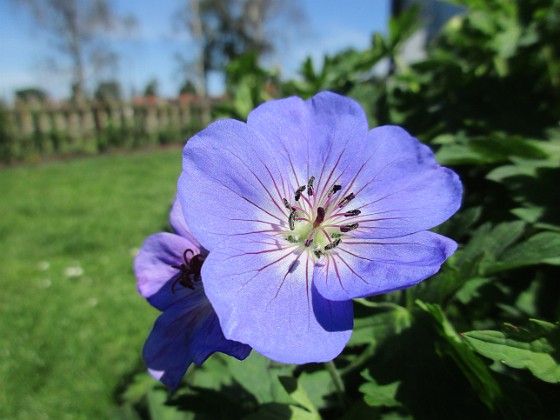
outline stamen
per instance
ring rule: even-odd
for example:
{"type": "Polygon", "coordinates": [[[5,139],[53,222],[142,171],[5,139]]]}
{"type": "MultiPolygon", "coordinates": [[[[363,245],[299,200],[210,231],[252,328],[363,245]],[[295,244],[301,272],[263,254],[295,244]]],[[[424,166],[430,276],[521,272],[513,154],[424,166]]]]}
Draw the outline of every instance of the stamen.
{"type": "Polygon", "coordinates": [[[306,187],[305,186],[301,186],[296,190],[295,195],[295,201],[299,201],[300,197],[301,197],[301,193],[305,190],[306,187]]]}
{"type": "Polygon", "coordinates": [[[291,210],[292,210],[291,206],[285,197],[284,199],[283,197],[283,203],[286,208],[286,209],[291,210]]]}
{"type": "Polygon", "coordinates": [[[292,232],[295,228],[295,222],[296,214],[297,214],[296,210],[292,210],[290,214],[288,219],[290,230],[292,230],[292,232]]]}
{"type": "Polygon", "coordinates": [[[330,198],[331,196],[342,188],[341,185],[337,184],[335,184],[329,192],[327,196],[327,198],[330,198]]]}
{"type": "Polygon", "coordinates": [[[344,216],[347,217],[356,216],[361,214],[361,211],[357,209],[349,211],[348,211],[344,213],[344,216]]]}
{"type": "Polygon", "coordinates": [[[307,193],[309,196],[313,196],[314,192],[313,185],[315,178],[315,176],[312,176],[309,180],[307,186],[307,193]]]}
{"type": "Polygon", "coordinates": [[[322,251],[320,250],[317,250],[313,251],[315,256],[316,256],[317,260],[318,259],[323,255],[324,255],[322,251]]]}
{"type": "Polygon", "coordinates": [[[305,247],[309,247],[313,241],[313,238],[311,237],[312,238],[308,238],[305,243],[305,247]]]}
{"type": "Polygon", "coordinates": [[[341,239],[339,238],[333,242],[329,244],[328,244],[324,247],[325,251],[331,250],[332,249],[336,247],[341,243],[341,239]]]}
{"type": "Polygon", "coordinates": [[[353,223],[355,224],[351,224],[345,225],[340,227],[340,231],[345,233],[353,230],[357,229],[359,225],[358,223],[353,223]]]}
{"type": "Polygon", "coordinates": [[[340,208],[341,208],[347,204],[352,200],[356,197],[355,196],[354,193],[351,193],[348,195],[343,199],[341,201],[338,206],[340,208]]]}
{"type": "Polygon", "coordinates": [[[324,221],[325,215],[325,209],[322,207],[318,207],[317,210],[317,216],[314,222],[313,227],[316,228],[324,221]]]}

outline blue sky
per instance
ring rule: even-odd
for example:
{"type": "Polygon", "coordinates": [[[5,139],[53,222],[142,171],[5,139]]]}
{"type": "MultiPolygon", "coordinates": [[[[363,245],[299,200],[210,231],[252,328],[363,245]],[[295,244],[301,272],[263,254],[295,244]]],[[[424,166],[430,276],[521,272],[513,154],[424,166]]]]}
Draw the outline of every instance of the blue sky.
{"type": "MultiPolygon", "coordinates": [[[[179,34],[171,25],[171,17],[181,0],[118,0],[113,2],[119,12],[136,16],[139,28],[131,33],[109,34],[105,42],[120,55],[120,59],[115,78],[121,82],[125,94],[130,95],[133,91],[141,92],[150,79],[157,79],[160,95],[175,96],[182,81],[179,71],[180,66],[176,57],[177,53],[189,54],[192,47],[187,34],[179,34]]],[[[297,31],[288,26],[285,32],[277,27],[276,36],[283,41],[277,52],[266,60],[266,64],[280,68],[284,77],[294,77],[301,62],[310,54],[319,64],[324,53],[332,53],[348,47],[367,48],[372,32],[386,32],[390,0],[299,0],[307,17],[306,24],[297,31]]],[[[53,97],[58,98],[66,96],[69,90],[69,77],[50,71],[45,64],[54,49],[41,30],[35,26],[24,10],[14,7],[12,2],[0,1],[0,99],[11,100],[14,90],[30,86],[41,86],[53,97]]],[[[218,77],[214,77],[209,81],[211,92],[218,93],[223,85],[218,77]]]]}

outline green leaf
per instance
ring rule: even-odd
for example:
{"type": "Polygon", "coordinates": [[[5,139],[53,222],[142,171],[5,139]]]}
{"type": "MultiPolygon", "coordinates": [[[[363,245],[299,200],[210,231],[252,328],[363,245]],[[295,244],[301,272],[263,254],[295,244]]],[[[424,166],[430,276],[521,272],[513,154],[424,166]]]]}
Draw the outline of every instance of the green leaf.
{"type": "Polygon", "coordinates": [[[312,419],[320,419],[319,412],[311,401],[305,389],[296,378],[285,376],[279,378],[280,381],[285,390],[292,399],[294,401],[298,404],[301,412],[298,414],[301,416],[306,415],[299,418],[312,419]]]}
{"type": "Polygon", "coordinates": [[[368,372],[362,372],[362,376],[368,381],[359,387],[359,391],[364,394],[364,400],[368,405],[378,407],[384,406],[387,407],[398,407],[402,405],[396,398],[397,391],[401,381],[396,381],[388,384],[380,385],[375,380],[368,372]]]}
{"type": "Polygon", "coordinates": [[[355,318],[353,333],[349,343],[349,346],[367,344],[377,344],[393,334],[397,334],[410,326],[411,318],[409,311],[402,307],[397,305],[393,305],[378,307],[376,303],[363,299],[359,302],[366,302],[374,307],[381,309],[381,311],[362,318],[355,318]]]}
{"type": "Polygon", "coordinates": [[[531,319],[528,329],[521,329],[511,325],[506,325],[507,329],[503,332],[490,330],[482,331],[473,331],[462,334],[466,341],[479,353],[486,357],[517,369],[529,369],[533,375],[544,381],[552,383],[560,383],[560,325],[534,319],[531,319]]]}
{"type": "Polygon", "coordinates": [[[484,238],[483,245],[483,251],[488,255],[496,258],[500,256],[507,247],[511,245],[521,237],[525,229],[525,223],[521,221],[515,221],[513,222],[501,223],[492,230],[489,235],[484,238]]]}
{"type": "Polygon", "coordinates": [[[159,383],[146,372],[142,372],[134,376],[133,380],[127,387],[122,397],[124,402],[131,404],[138,404],[147,394],[151,389],[159,383]]]}
{"type": "Polygon", "coordinates": [[[533,236],[526,241],[519,244],[509,249],[503,254],[498,262],[492,264],[486,271],[488,273],[494,273],[515,268],[531,265],[540,264],[560,265],[560,233],[552,232],[542,232],[533,236]]]}
{"type": "Polygon", "coordinates": [[[281,365],[276,363],[253,351],[248,358],[242,361],[232,358],[228,358],[228,362],[229,370],[234,380],[255,397],[256,400],[260,403],[278,402],[283,403],[290,402],[278,380],[278,375],[289,375],[293,367],[289,365],[281,365]]]}
{"type": "Polygon", "coordinates": [[[418,17],[421,8],[417,5],[413,5],[404,11],[398,16],[389,18],[389,43],[393,49],[396,49],[399,45],[407,40],[416,30],[420,24],[418,17]]]}
{"type": "Polygon", "coordinates": [[[181,411],[175,406],[167,405],[166,403],[168,399],[168,391],[162,387],[154,387],[147,392],[147,400],[149,412],[152,419],[163,420],[182,420],[186,418],[187,414],[181,411]]]}
{"type": "Polygon", "coordinates": [[[443,146],[436,153],[438,161],[445,165],[451,165],[472,164],[479,165],[506,162],[515,159],[516,156],[526,159],[542,159],[547,157],[547,153],[540,147],[540,142],[532,141],[528,141],[524,138],[515,136],[508,136],[500,132],[496,132],[484,137],[480,137],[470,138],[462,136],[453,137],[452,135],[441,136],[435,141],[443,146]]]}
{"type": "Polygon", "coordinates": [[[467,346],[462,342],[461,338],[456,332],[452,325],[447,319],[440,306],[436,304],[430,304],[417,300],[416,303],[421,309],[430,314],[435,322],[435,326],[438,333],[444,340],[441,347],[443,352],[450,356],[461,370],[483,403],[492,410],[496,407],[496,403],[502,396],[500,385],[492,375],[484,362],[467,346]]]}
{"type": "Polygon", "coordinates": [[[490,279],[481,277],[477,277],[469,280],[465,282],[463,286],[458,290],[455,296],[460,302],[464,304],[468,304],[472,300],[476,298],[480,297],[480,288],[490,283],[490,279]]]}
{"type": "Polygon", "coordinates": [[[496,262],[507,248],[518,240],[524,232],[526,224],[522,221],[515,221],[502,223],[494,227],[487,223],[479,227],[473,234],[470,241],[466,245],[459,249],[451,262],[453,266],[458,269],[465,280],[476,277],[482,277],[494,266],[496,262]]]}
{"type": "Polygon", "coordinates": [[[466,145],[456,144],[445,144],[437,151],[436,155],[437,161],[444,165],[462,165],[475,164],[475,165],[487,163],[487,159],[474,151],[466,145]]]}
{"type": "Polygon", "coordinates": [[[325,370],[318,370],[313,372],[303,372],[298,379],[298,383],[303,386],[312,404],[319,409],[324,408],[329,404],[327,397],[331,394],[335,393],[336,389],[329,373],[325,370]]]}
{"type": "Polygon", "coordinates": [[[259,409],[255,412],[243,417],[243,420],[288,420],[286,419],[295,420],[315,420],[320,419],[320,417],[316,417],[304,410],[296,406],[286,404],[274,403],[267,403],[260,406],[259,409]]]}
{"type": "Polygon", "coordinates": [[[228,366],[228,356],[220,354],[215,354],[208,359],[201,367],[192,367],[187,371],[186,378],[187,383],[192,386],[209,389],[217,391],[224,385],[231,386],[233,381],[228,366]]]}

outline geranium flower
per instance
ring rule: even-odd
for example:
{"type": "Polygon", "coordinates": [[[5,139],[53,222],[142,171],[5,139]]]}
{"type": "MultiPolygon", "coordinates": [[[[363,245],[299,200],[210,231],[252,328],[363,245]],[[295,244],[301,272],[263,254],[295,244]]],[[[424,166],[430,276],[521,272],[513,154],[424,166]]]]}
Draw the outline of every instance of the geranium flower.
{"type": "Polygon", "coordinates": [[[340,353],[349,339],[353,324],[352,299],[407,288],[436,273],[442,264],[456,249],[456,242],[427,230],[447,220],[460,206],[462,185],[454,172],[437,164],[431,150],[397,126],[382,126],[369,131],[364,111],[354,100],[324,91],[306,102],[296,97],[268,102],[251,111],[246,124],[232,119],[217,121],[188,141],[183,153],[183,171],[178,183],[178,192],[188,224],[199,241],[210,253],[202,269],[206,292],[217,314],[226,337],[247,344],[273,360],[289,363],[321,362],[331,360],[340,353]]]}
{"type": "Polygon", "coordinates": [[[163,312],[156,321],[143,349],[143,357],[148,368],[149,373],[174,391],[191,363],[201,365],[213,352],[223,352],[241,360],[247,357],[251,350],[249,346],[225,338],[220,327],[218,319],[210,303],[205,295],[200,273],[201,266],[208,254],[199,244],[189,231],[184,219],[179,201],[175,200],[170,213],[170,224],[175,233],[157,233],[147,238],[134,261],[134,269],[137,279],[138,290],[153,306],[163,312]]]}

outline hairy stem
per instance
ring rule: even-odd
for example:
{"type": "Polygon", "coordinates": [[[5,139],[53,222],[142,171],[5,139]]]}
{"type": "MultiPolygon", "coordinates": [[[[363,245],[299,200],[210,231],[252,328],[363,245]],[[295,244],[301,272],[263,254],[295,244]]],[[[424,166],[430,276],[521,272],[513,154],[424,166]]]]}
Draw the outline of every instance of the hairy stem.
{"type": "Polygon", "coordinates": [[[333,361],[329,361],[324,364],[327,370],[330,375],[340,401],[342,406],[346,406],[346,399],[344,383],[343,384],[342,378],[335,365],[333,361]]]}

